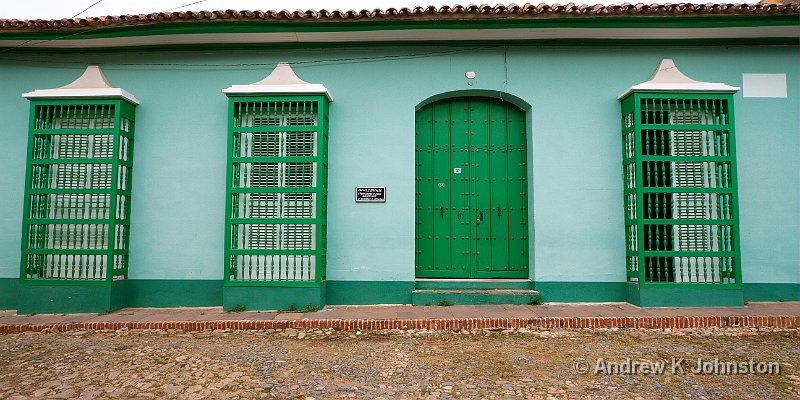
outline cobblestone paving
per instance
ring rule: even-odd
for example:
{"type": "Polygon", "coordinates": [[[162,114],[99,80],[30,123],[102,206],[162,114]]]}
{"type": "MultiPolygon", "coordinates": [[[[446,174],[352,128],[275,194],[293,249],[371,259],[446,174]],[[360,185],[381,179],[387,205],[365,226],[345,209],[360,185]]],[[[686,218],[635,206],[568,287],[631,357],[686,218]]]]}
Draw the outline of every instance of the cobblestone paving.
{"type": "Polygon", "coordinates": [[[15,399],[38,398],[65,399],[115,398],[134,399],[172,398],[187,399],[259,398],[302,399],[348,398],[365,399],[517,399],[615,398],[626,399],[661,398],[798,398],[800,347],[797,332],[763,332],[740,330],[689,330],[668,332],[631,330],[617,331],[589,331],[495,332],[481,331],[440,333],[421,331],[346,332],[326,331],[228,332],[222,331],[193,333],[150,331],[39,333],[0,335],[0,398],[15,399]],[[691,372],[699,357],[702,361],[778,362],[779,374],[718,375],[691,372]],[[621,370],[626,361],[665,362],[665,373],[642,374],[603,374],[615,361],[621,370]],[[682,369],[672,372],[672,358],[683,358],[682,369]]]}

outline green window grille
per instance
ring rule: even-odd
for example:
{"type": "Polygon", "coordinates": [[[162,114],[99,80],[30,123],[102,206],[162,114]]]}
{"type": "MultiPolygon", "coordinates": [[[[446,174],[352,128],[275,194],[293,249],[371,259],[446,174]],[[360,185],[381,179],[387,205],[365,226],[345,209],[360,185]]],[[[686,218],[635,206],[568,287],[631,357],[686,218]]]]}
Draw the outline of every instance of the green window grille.
{"type": "Polygon", "coordinates": [[[733,108],[733,95],[729,93],[659,92],[634,90],[621,99],[626,253],[627,278],[642,285],[659,284],[688,284],[741,285],[741,280],[733,108]]]}
{"type": "Polygon", "coordinates": [[[31,99],[25,198],[22,233],[21,278],[23,282],[68,283],[108,283],[115,279],[127,279],[129,253],[131,190],[131,180],[133,164],[135,105],[123,99],[31,99]]]}
{"type": "Polygon", "coordinates": [[[328,100],[324,95],[230,96],[229,105],[227,195],[225,265],[225,280],[228,285],[318,286],[325,278],[326,259],[328,100]]]}

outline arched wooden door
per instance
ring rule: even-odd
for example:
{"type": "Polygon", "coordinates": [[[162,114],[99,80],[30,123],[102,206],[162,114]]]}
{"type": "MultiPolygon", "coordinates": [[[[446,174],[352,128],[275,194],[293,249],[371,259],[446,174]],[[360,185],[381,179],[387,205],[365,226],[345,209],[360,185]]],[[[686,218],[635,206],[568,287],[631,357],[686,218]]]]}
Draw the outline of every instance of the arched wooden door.
{"type": "Polygon", "coordinates": [[[527,150],[525,112],[513,105],[497,99],[477,97],[465,97],[441,100],[425,106],[416,113],[416,206],[415,252],[416,276],[430,278],[528,278],[527,150]]]}

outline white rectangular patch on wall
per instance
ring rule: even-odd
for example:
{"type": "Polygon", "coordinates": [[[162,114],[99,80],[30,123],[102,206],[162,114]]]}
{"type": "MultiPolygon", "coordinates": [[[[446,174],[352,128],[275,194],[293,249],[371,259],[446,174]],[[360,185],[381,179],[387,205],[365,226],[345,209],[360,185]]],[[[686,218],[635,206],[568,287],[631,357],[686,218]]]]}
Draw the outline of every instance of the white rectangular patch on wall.
{"type": "Polygon", "coordinates": [[[786,74],[767,74],[743,73],[743,97],[781,98],[787,98],[787,93],[786,74]]]}

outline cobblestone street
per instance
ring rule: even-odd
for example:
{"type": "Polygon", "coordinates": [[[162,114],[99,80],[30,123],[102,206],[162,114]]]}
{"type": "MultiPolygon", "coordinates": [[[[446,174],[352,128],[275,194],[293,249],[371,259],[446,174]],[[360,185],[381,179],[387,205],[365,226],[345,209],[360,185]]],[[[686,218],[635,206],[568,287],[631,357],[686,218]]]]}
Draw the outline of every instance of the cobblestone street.
{"type": "Polygon", "coordinates": [[[0,398],[13,399],[36,398],[133,398],[137,399],[162,398],[198,399],[203,398],[355,398],[359,399],[432,398],[442,399],[515,398],[563,399],[568,398],[798,398],[800,347],[796,332],[769,332],[741,329],[658,331],[630,330],[570,330],[502,332],[476,331],[440,333],[428,331],[345,332],[320,330],[288,331],[214,332],[119,331],[115,332],[74,331],[60,334],[33,333],[0,335],[0,398]],[[699,357],[702,361],[777,362],[781,371],[776,374],[749,373],[734,375],[704,374],[691,372],[699,357]],[[666,369],[663,373],[639,374],[604,374],[598,359],[609,364],[629,360],[651,362],[665,361],[666,369]],[[685,359],[682,371],[671,371],[672,359],[685,359]]]}

